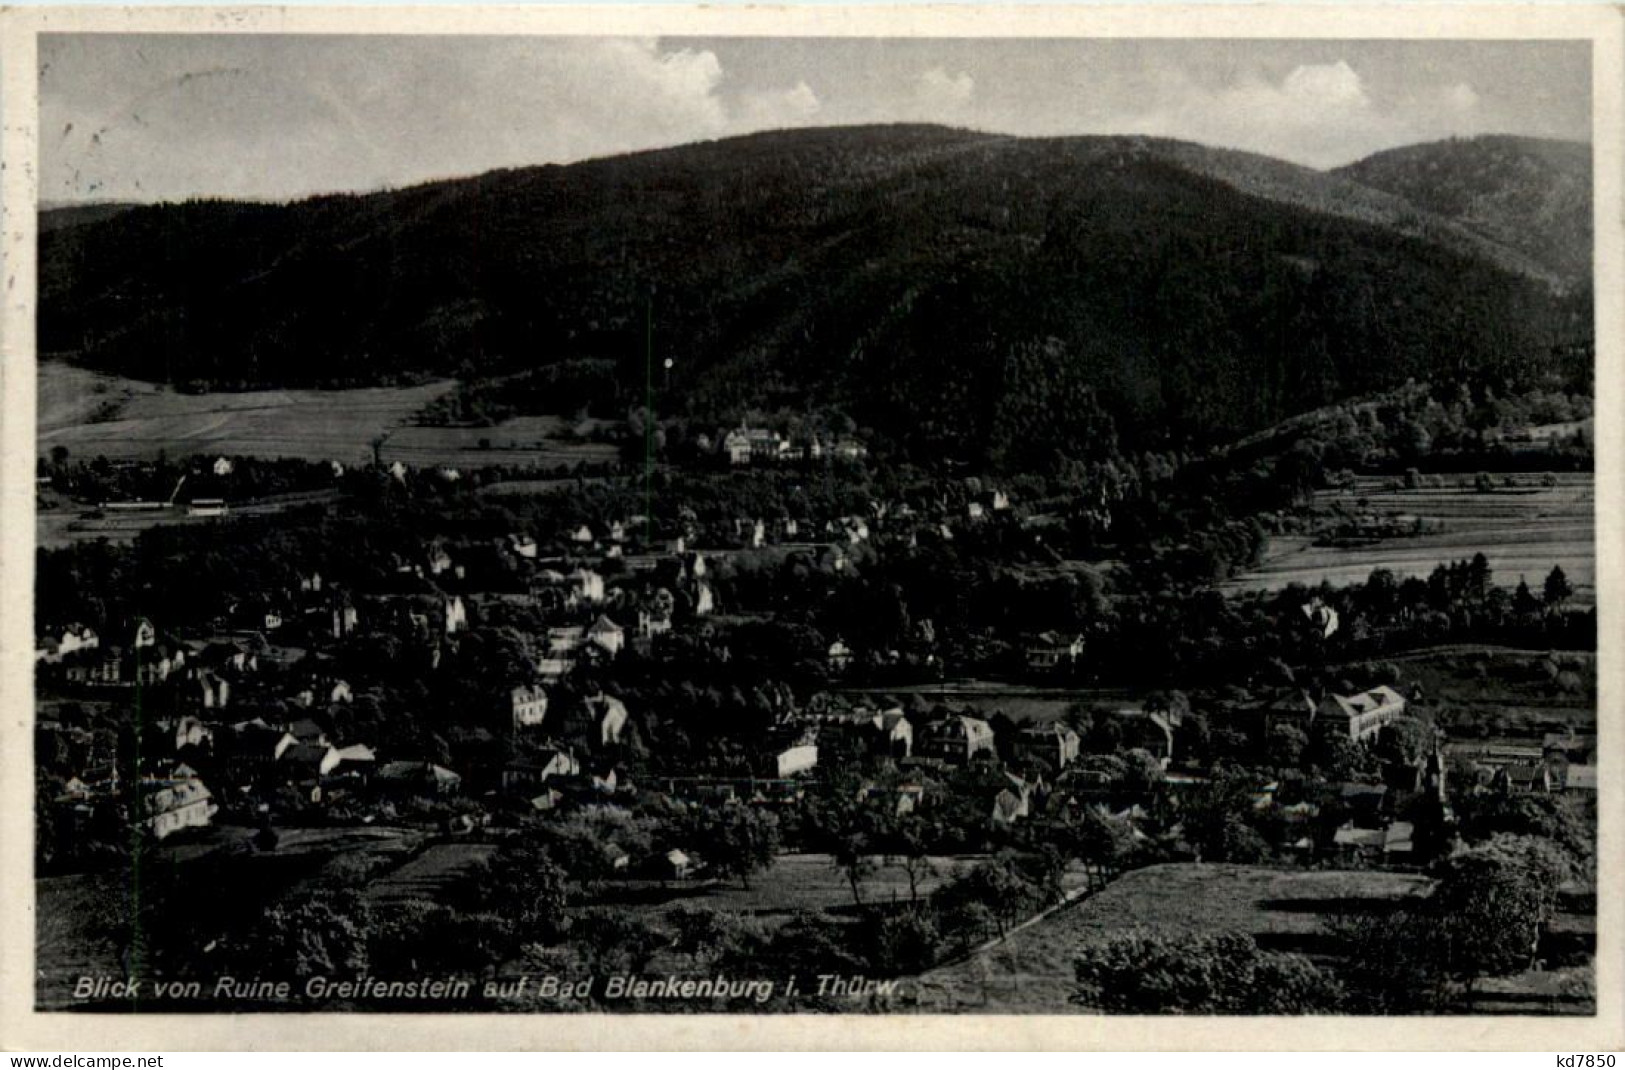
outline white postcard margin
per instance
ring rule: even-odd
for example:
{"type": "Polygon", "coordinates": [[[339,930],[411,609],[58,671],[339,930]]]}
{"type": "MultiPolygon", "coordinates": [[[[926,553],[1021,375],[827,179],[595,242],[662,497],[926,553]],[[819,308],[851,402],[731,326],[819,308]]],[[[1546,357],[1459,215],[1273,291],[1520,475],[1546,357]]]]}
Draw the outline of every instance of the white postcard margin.
{"type": "Polygon", "coordinates": [[[1625,195],[1621,157],[1625,125],[1625,8],[1554,3],[1482,5],[1012,6],[611,6],[292,8],[29,7],[0,10],[0,457],[0,904],[0,1046],[10,1051],[409,1050],[1306,1050],[1603,1051],[1625,1044],[1625,857],[1624,724],[1620,723],[1622,620],[1612,602],[1625,584],[1625,529],[1619,518],[1625,450],[1625,195]],[[1567,39],[1593,42],[1593,126],[1597,312],[1596,475],[1600,766],[1596,1017],[1306,1018],[1163,1018],[1068,1016],[571,1015],[331,1014],[112,1015],[34,1012],[32,599],[34,552],[35,363],[34,324],[38,120],[36,35],[53,33],[448,34],[1425,39],[1567,39]]]}

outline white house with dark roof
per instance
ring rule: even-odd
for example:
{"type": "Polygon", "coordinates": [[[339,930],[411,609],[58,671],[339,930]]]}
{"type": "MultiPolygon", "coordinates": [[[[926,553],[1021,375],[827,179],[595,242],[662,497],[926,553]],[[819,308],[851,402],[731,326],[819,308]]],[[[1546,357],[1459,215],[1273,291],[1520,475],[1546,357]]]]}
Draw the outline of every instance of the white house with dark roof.
{"type": "Polygon", "coordinates": [[[1346,726],[1348,737],[1356,742],[1374,737],[1382,728],[1406,714],[1406,700],[1392,688],[1384,685],[1353,696],[1329,694],[1321,701],[1316,711],[1317,718],[1326,718],[1340,727],[1346,726]]]}

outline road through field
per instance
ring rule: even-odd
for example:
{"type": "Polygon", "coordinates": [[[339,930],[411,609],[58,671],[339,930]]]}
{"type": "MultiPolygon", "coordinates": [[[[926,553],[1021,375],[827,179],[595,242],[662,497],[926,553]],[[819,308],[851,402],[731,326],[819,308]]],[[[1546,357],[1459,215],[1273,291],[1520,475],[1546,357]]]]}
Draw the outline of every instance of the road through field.
{"type": "Polygon", "coordinates": [[[1552,486],[1539,486],[1539,476],[1519,476],[1521,486],[1480,493],[1473,489],[1470,477],[1445,476],[1441,486],[1401,489],[1366,480],[1349,489],[1317,493],[1312,507],[1325,517],[1376,518],[1422,523],[1426,534],[1378,539],[1358,546],[1317,546],[1309,536],[1274,537],[1264,563],[1222,585],[1227,591],[1276,590],[1291,584],[1317,585],[1323,581],[1339,586],[1363,582],[1375,568],[1390,568],[1398,577],[1426,576],[1440,564],[1485,554],[1497,583],[1514,587],[1521,577],[1536,588],[1555,564],[1562,566],[1582,603],[1594,600],[1596,546],[1593,483],[1590,474],[1553,475],[1552,486]]]}

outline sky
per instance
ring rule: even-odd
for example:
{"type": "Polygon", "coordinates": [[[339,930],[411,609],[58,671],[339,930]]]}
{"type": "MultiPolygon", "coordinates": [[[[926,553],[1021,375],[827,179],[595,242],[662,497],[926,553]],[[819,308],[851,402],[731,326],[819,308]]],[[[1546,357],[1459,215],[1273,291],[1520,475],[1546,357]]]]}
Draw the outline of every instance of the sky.
{"type": "Polygon", "coordinates": [[[41,37],[41,201],[168,200],[197,196],[285,199],[325,192],[377,190],[506,167],[565,162],[777,128],[921,120],[1013,135],[1149,134],[1260,152],[1314,167],[1334,167],[1396,145],[1488,132],[1587,140],[1591,124],[1588,42],[1302,41],[1068,39],[483,37],[382,37],[79,34],[41,37]]]}

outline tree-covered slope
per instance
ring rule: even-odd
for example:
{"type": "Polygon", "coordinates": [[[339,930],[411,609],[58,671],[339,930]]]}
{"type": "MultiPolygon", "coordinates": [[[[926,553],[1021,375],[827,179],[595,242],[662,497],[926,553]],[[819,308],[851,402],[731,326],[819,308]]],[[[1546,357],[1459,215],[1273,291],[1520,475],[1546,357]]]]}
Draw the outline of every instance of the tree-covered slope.
{"type": "Polygon", "coordinates": [[[474,379],[560,365],[561,404],[579,405],[582,386],[609,411],[643,402],[647,340],[675,366],[658,377],[661,411],[727,419],[748,408],[838,407],[916,453],[1024,461],[1056,449],[1085,454],[1105,423],[1142,444],[1243,433],[1339,397],[1445,373],[1517,378],[1543,375],[1552,345],[1589,334],[1589,295],[1523,252],[1351,179],[1243,154],[1140,138],[1019,139],[931,127],[866,127],[774,133],[570,165],[509,171],[366,196],[333,196],[286,205],[207,202],[137,208],[103,221],[42,234],[40,348],[109,371],[207,388],[372,384],[441,373],[474,379]]]}
{"type": "Polygon", "coordinates": [[[1416,145],[1379,153],[1339,170],[1340,175],[1401,197],[1433,213],[1472,230],[1501,245],[1522,251],[1572,281],[1589,279],[1592,259],[1592,161],[1590,144],[1508,136],[1487,136],[1416,145]]]}

